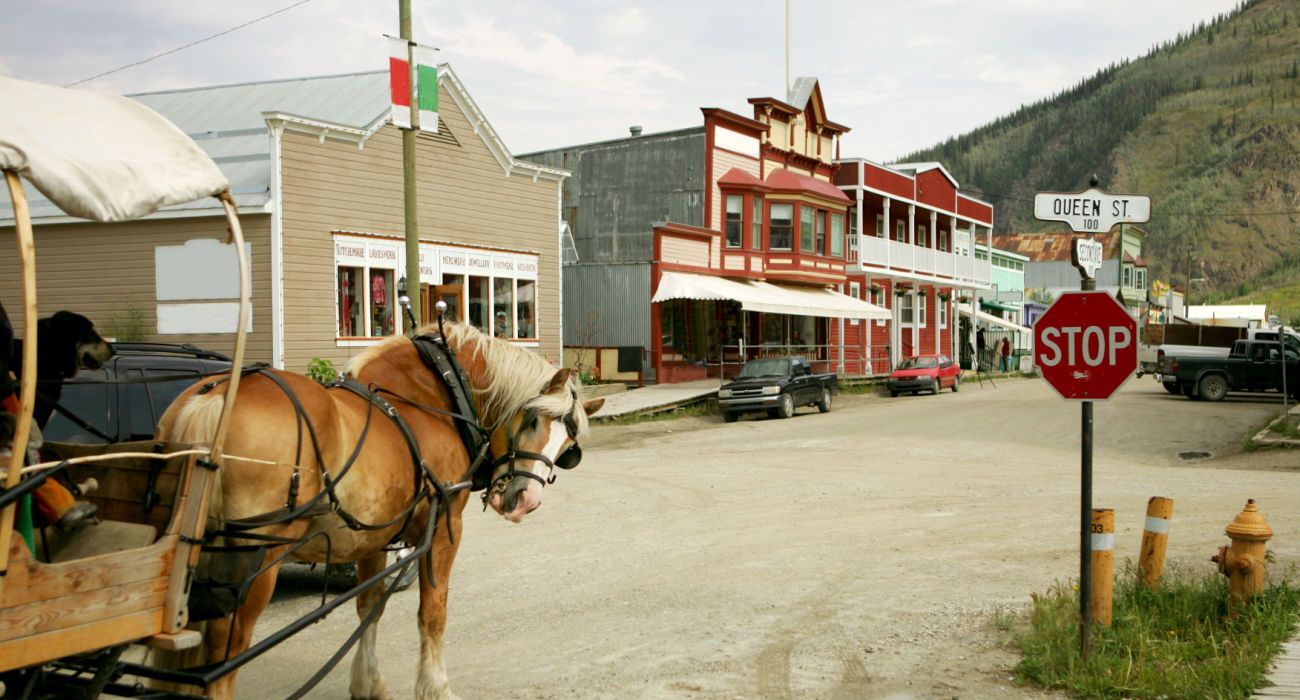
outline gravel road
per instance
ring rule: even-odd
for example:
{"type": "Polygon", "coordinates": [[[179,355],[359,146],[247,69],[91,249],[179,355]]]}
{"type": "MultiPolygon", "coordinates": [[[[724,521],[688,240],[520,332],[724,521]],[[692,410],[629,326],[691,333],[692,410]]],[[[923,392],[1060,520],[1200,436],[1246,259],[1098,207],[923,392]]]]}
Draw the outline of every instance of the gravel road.
{"type": "MultiPolygon", "coordinates": [[[[1036,380],[1001,380],[996,387],[964,384],[960,393],[913,397],[840,396],[830,415],[804,408],[790,421],[748,418],[730,426],[714,416],[595,428],[583,465],[547,489],[544,507],[517,526],[470,506],[461,553],[452,578],[447,652],[453,691],[467,698],[1055,698],[1014,684],[1009,671],[1016,661],[994,623],[995,612],[1025,610],[1030,594],[1078,573],[1079,409],[1036,380]]],[[[1239,396],[1215,405],[1168,395],[1148,378],[1130,381],[1115,400],[1096,405],[1095,505],[1116,509],[1117,560],[1136,556],[1147,497],[1159,495],[1176,499],[1169,549],[1170,566],[1206,570],[1224,527],[1249,497],[1255,497],[1274,530],[1275,569],[1300,561],[1300,452],[1241,452],[1245,437],[1281,407],[1273,397],[1239,396]],[[1208,459],[1187,461],[1178,452],[1212,452],[1208,459]]],[[[356,619],[350,612],[335,615],[273,651],[241,674],[241,698],[284,697],[345,638],[356,619]]],[[[417,592],[395,594],[381,625],[380,655],[388,682],[397,698],[412,697],[418,638],[413,622],[417,592]]],[[[262,630],[310,608],[312,576],[287,574],[262,630]]],[[[311,697],[347,698],[346,662],[311,697]]]]}

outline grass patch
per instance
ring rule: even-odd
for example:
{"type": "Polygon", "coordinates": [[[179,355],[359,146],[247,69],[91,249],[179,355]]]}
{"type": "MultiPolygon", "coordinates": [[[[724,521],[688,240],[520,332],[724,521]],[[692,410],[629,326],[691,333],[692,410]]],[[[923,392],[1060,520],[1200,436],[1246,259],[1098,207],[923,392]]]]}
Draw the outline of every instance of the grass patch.
{"type": "Polygon", "coordinates": [[[685,406],[653,413],[642,413],[615,417],[600,423],[612,425],[628,425],[673,420],[685,417],[719,416],[716,400],[711,399],[685,406]]]}
{"type": "Polygon", "coordinates": [[[1293,418],[1289,415],[1269,425],[1269,431],[1282,437],[1292,439],[1300,439],[1300,418],[1293,418]]]}
{"type": "Polygon", "coordinates": [[[845,383],[840,383],[840,393],[848,395],[876,395],[887,394],[885,383],[868,383],[864,382],[851,384],[845,383]]]}
{"type": "Polygon", "coordinates": [[[1290,637],[1300,616],[1300,589],[1288,579],[1273,583],[1234,619],[1226,620],[1227,578],[1216,573],[1170,577],[1154,592],[1137,586],[1131,569],[1118,576],[1114,595],[1113,624],[1110,628],[1094,626],[1093,654],[1087,662],[1081,660],[1078,648],[1077,591],[1060,583],[1043,595],[1035,595],[1027,627],[1013,637],[1023,656],[1015,671],[1022,679],[1087,698],[1247,698],[1259,686],[1282,642],[1290,637]]]}

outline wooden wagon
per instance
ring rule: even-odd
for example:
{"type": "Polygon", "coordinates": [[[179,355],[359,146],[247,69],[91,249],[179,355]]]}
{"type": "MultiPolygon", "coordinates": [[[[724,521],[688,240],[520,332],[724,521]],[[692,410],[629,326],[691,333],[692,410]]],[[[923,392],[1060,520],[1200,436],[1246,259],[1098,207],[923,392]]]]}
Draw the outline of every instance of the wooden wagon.
{"type": "MultiPolygon", "coordinates": [[[[114,689],[116,660],[129,642],[176,649],[199,643],[198,633],[187,630],[192,579],[204,532],[213,475],[223,461],[221,446],[234,401],[227,401],[212,445],[182,445],[147,442],[101,446],[47,445],[39,463],[24,467],[36,390],[37,325],[35,245],[26,192],[21,175],[68,215],[104,222],[136,219],[159,208],[212,196],[221,201],[239,263],[240,301],[233,364],[242,367],[249,314],[248,268],[240,226],[226,180],[208,156],[174,125],[136,102],[107,94],[50,87],[0,77],[0,165],[12,201],[23,288],[21,334],[25,339],[20,400],[11,460],[0,458],[0,684],[0,697],[91,697],[114,689]],[[93,476],[102,487],[87,499],[98,504],[101,523],[66,538],[47,530],[29,542],[14,533],[16,507],[37,485],[63,472],[76,481],[93,476]]],[[[229,395],[234,397],[240,374],[231,374],[229,395]]]]}

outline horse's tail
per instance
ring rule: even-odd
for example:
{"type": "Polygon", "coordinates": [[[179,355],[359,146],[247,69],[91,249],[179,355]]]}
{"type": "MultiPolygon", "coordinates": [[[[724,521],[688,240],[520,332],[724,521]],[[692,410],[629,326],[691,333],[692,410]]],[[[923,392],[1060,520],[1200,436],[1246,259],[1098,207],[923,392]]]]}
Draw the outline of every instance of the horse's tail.
{"type": "MultiPolygon", "coordinates": [[[[205,394],[194,394],[181,405],[174,418],[170,420],[164,419],[160,425],[157,436],[159,440],[188,444],[209,443],[215,436],[221,413],[225,403],[223,393],[212,392],[205,394]]],[[[156,668],[175,670],[200,666],[208,663],[207,622],[191,623],[188,627],[199,632],[202,640],[199,645],[189,649],[176,651],[151,648],[145,663],[156,668]]],[[[222,494],[221,469],[213,471],[208,513],[209,526],[222,520],[222,494]]],[[[153,683],[156,689],[180,692],[193,692],[193,687],[166,683],[153,683]]],[[[208,561],[206,557],[201,555],[196,576],[205,578],[208,561]]]]}

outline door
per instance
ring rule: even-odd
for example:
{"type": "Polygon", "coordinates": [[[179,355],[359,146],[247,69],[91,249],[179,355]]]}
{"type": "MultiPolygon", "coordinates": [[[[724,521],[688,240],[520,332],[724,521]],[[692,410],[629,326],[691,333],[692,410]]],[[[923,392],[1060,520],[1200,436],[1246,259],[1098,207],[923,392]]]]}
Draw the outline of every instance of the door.
{"type": "MultiPolygon", "coordinates": [[[[455,322],[463,320],[465,315],[463,284],[449,284],[447,285],[435,285],[433,289],[433,302],[444,301],[447,305],[447,310],[445,316],[446,321],[455,322]]],[[[430,320],[436,320],[435,316],[430,312],[430,320]]]]}

